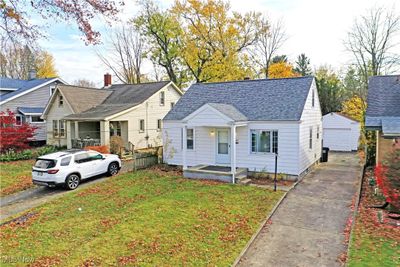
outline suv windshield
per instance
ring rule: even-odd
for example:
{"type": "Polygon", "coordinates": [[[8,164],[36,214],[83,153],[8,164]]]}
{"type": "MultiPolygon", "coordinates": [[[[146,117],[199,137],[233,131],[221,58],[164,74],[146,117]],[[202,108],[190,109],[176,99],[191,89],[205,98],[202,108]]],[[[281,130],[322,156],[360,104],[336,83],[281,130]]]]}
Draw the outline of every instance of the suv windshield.
{"type": "Polygon", "coordinates": [[[35,163],[34,167],[43,169],[47,169],[52,168],[56,166],[56,160],[44,159],[37,159],[36,163],[35,163]]]}

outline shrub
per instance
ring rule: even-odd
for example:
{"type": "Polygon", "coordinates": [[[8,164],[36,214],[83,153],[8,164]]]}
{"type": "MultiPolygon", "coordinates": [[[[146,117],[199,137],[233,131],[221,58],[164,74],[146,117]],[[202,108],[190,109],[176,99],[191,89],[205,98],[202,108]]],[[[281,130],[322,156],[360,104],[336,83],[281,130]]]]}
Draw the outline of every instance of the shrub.
{"type": "Polygon", "coordinates": [[[23,160],[34,159],[40,156],[44,155],[58,151],[64,148],[61,148],[53,146],[46,146],[35,149],[28,149],[21,151],[15,151],[11,149],[8,150],[4,153],[0,154],[0,161],[12,161],[23,160]]]}
{"type": "Polygon", "coordinates": [[[124,142],[122,138],[123,137],[117,136],[112,136],[110,139],[110,152],[114,154],[119,154],[121,150],[122,147],[124,147],[124,142]]]}
{"type": "Polygon", "coordinates": [[[29,148],[29,142],[32,139],[37,128],[30,125],[26,123],[23,123],[17,127],[16,122],[16,118],[13,112],[12,113],[8,108],[6,112],[0,112],[0,152],[4,153],[10,151],[10,150],[15,151],[20,151],[29,148]]]}
{"type": "Polygon", "coordinates": [[[375,175],[377,182],[377,184],[380,189],[385,197],[387,202],[391,204],[395,209],[400,210],[400,148],[397,148],[392,152],[387,155],[386,159],[383,163],[376,166],[375,171],[375,175]]]}
{"type": "Polygon", "coordinates": [[[109,151],[109,147],[105,145],[103,146],[88,146],[83,149],[88,150],[92,150],[96,151],[100,153],[106,154],[110,153],[109,151]]]}

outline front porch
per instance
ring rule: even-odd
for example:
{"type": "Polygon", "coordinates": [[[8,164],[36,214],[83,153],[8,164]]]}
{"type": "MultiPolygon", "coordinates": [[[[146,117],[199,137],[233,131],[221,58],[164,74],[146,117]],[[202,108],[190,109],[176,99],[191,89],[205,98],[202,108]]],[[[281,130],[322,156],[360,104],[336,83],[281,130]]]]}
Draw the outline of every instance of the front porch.
{"type": "Polygon", "coordinates": [[[127,147],[129,142],[128,137],[128,121],[67,121],[67,148],[82,148],[90,146],[110,145],[110,140],[112,136],[119,136],[122,138],[124,147],[127,147]]]}
{"type": "Polygon", "coordinates": [[[235,180],[239,180],[247,178],[247,168],[236,168],[235,172],[232,171],[231,167],[211,165],[198,165],[196,166],[186,168],[183,172],[184,177],[195,179],[207,179],[223,181],[228,182],[232,182],[234,174],[235,180]]]}

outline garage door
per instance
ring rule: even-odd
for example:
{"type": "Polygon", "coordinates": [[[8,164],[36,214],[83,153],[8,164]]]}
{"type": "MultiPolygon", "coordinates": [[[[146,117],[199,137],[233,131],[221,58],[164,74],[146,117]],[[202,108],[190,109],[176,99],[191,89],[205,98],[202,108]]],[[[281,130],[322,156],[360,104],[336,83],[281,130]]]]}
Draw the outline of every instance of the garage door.
{"type": "Polygon", "coordinates": [[[330,150],[341,151],[351,151],[352,149],[351,136],[351,129],[345,129],[347,128],[339,129],[326,129],[325,127],[323,134],[323,146],[325,147],[329,147],[330,150]]]}

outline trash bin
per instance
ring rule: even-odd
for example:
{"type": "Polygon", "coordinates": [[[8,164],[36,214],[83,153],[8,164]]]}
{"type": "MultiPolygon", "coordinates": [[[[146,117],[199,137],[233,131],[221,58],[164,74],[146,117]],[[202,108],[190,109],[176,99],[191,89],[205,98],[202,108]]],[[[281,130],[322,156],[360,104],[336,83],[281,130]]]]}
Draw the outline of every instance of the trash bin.
{"type": "Polygon", "coordinates": [[[322,150],[321,162],[328,162],[328,158],[329,148],[327,147],[323,147],[322,150]]]}

